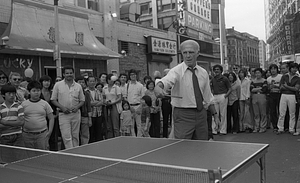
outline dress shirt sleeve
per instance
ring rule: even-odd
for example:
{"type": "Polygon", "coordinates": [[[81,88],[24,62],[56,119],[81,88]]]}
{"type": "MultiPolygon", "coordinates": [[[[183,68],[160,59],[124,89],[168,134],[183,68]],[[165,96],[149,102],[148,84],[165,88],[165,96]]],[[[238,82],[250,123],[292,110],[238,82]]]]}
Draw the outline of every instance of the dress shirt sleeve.
{"type": "Polygon", "coordinates": [[[166,91],[173,87],[178,78],[178,74],[176,73],[174,69],[171,69],[166,76],[161,79],[157,79],[156,82],[156,83],[161,82],[162,82],[164,86],[164,90],[166,91]]]}
{"type": "Polygon", "coordinates": [[[80,85],[79,94],[79,101],[83,102],[82,101],[84,102],[85,100],[85,98],[82,87],[80,85]]]}

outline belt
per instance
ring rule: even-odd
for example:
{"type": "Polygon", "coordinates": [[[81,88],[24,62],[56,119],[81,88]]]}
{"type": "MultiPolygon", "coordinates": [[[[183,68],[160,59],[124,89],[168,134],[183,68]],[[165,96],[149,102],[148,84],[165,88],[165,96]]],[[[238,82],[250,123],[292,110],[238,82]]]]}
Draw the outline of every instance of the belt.
{"type": "Polygon", "coordinates": [[[270,92],[270,94],[280,94],[282,92],[278,91],[272,91],[274,92],[270,92]]]}
{"type": "Polygon", "coordinates": [[[36,135],[41,134],[47,131],[47,129],[45,129],[39,132],[30,132],[22,131],[25,133],[36,135]]]}
{"type": "Polygon", "coordinates": [[[195,107],[174,107],[178,109],[182,109],[186,110],[184,109],[188,110],[193,109],[193,110],[197,110],[197,107],[193,108],[195,107]]]}
{"type": "Polygon", "coordinates": [[[137,106],[141,104],[139,103],[135,104],[130,104],[130,106],[137,106]]]}

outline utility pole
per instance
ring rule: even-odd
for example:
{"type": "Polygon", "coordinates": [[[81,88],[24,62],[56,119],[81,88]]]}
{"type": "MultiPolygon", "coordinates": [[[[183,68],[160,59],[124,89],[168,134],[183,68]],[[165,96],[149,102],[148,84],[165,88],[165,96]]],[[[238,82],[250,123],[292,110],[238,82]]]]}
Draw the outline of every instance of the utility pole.
{"type": "Polygon", "coordinates": [[[59,26],[58,9],[58,1],[60,0],[54,0],[54,17],[55,33],[55,38],[54,55],[54,59],[56,62],[56,70],[57,76],[58,76],[62,77],[61,64],[61,57],[59,45],[59,26]]]}

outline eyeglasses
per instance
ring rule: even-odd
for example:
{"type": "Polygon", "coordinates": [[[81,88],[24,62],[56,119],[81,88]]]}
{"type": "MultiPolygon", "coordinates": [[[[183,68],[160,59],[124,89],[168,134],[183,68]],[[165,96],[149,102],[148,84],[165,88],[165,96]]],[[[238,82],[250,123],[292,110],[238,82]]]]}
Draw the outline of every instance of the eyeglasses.
{"type": "Polygon", "coordinates": [[[58,82],[62,80],[58,79],[55,81],[58,82]]]}
{"type": "Polygon", "coordinates": [[[14,78],[11,80],[16,81],[21,81],[21,78],[14,78]]]}
{"type": "Polygon", "coordinates": [[[8,79],[5,77],[0,77],[0,79],[8,79]]]}
{"type": "Polygon", "coordinates": [[[234,68],[232,69],[237,70],[239,68],[234,68]]]}

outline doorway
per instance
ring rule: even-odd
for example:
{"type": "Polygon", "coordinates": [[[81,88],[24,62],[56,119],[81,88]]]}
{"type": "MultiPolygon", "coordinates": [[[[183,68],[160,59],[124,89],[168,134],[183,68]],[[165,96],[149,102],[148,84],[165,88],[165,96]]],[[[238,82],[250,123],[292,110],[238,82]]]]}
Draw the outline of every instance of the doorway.
{"type": "Polygon", "coordinates": [[[44,70],[45,75],[49,75],[47,76],[51,77],[51,78],[54,83],[57,76],[56,67],[54,66],[46,66],[45,65],[44,70]]]}

